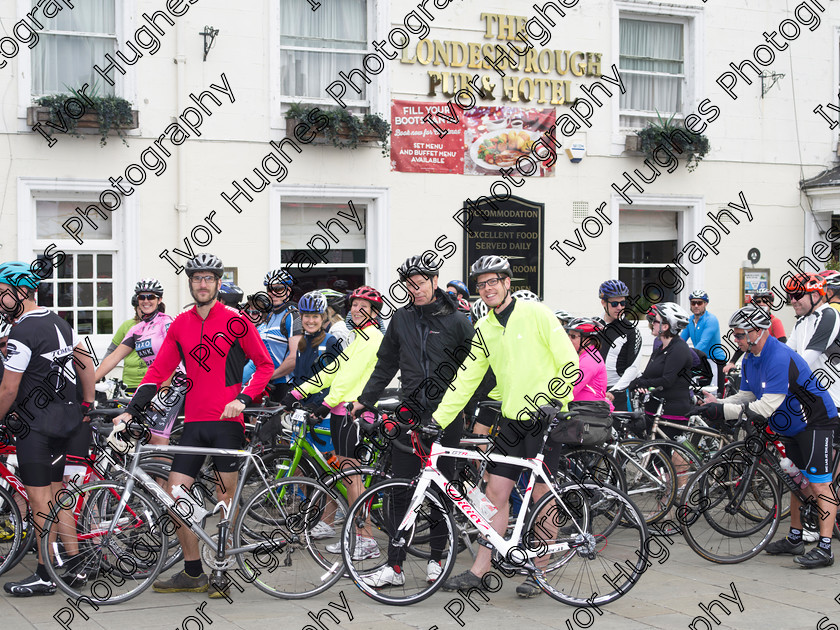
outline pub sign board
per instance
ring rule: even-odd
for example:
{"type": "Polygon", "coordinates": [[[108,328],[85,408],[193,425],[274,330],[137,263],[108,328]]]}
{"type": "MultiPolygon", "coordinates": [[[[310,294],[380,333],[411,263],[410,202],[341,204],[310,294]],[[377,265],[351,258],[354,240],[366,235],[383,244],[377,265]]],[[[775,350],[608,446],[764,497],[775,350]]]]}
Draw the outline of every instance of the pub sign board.
{"type": "Polygon", "coordinates": [[[480,257],[486,255],[496,255],[509,259],[513,273],[511,285],[512,291],[527,289],[543,298],[543,264],[544,204],[513,196],[505,200],[481,198],[481,203],[470,202],[470,210],[464,203],[464,210],[469,212],[474,218],[470,225],[471,231],[464,230],[464,250],[466,254],[464,262],[464,276],[471,292],[475,290],[475,282],[469,279],[470,266],[480,257]]]}

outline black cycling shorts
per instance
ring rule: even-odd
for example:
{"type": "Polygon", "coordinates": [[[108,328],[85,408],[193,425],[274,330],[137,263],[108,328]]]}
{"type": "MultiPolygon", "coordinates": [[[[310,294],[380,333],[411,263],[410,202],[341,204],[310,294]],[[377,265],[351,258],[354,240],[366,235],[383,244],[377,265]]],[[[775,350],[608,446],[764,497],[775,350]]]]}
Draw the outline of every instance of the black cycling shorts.
{"type": "Polygon", "coordinates": [[[16,437],[16,451],[20,478],[25,486],[38,487],[50,486],[54,482],[62,482],[65,468],[65,455],[67,451],[69,438],[63,437],[50,437],[33,430],[24,437],[16,437]]]}
{"type": "MultiPolygon", "coordinates": [[[[241,449],[244,443],[244,427],[237,421],[199,421],[185,423],[179,445],[184,446],[208,448],[241,449]]],[[[174,456],[171,471],[183,474],[191,478],[195,479],[201,468],[206,456],[201,454],[185,454],[179,453],[174,456]]],[[[223,473],[237,471],[242,460],[240,457],[216,455],[213,458],[216,470],[223,473]]]]}
{"type": "Polygon", "coordinates": [[[330,419],[330,429],[331,439],[336,455],[346,458],[358,459],[360,455],[357,451],[359,443],[359,438],[357,426],[352,420],[352,415],[341,415],[331,414],[330,419]]]}
{"type": "Polygon", "coordinates": [[[827,483],[832,481],[831,461],[833,454],[833,445],[834,427],[807,427],[795,436],[784,436],[782,440],[785,446],[786,455],[808,478],[811,483],[827,483]]]}
{"type": "MultiPolygon", "coordinates": [[[[493,453],[515,457],[532,458],[537,455],[542,445],[548,419],[542,416],[537,419],[530,419],[526,421],[518,421],[503,417],[500,423],[498,432],[494,437],[493,453]]],[[[557,471],[560,459],[562,445],[554,443],[549,439],[544,450],[544,464],[548,469],[549,475],[553,477],[557,471]]],[[[525,468],[510,464],[498,463],[488,463],[488,473],[516,481],[525,468]]]]}

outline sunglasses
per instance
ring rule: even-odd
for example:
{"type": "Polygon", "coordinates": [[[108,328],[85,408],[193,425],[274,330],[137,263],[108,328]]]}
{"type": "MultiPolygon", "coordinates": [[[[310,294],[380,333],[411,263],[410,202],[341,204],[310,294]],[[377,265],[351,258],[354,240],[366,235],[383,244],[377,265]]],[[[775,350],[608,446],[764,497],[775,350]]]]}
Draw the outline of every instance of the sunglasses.
{"type": "Polygon", "coordinates": [[[748,333],[744,332],[746,333],[733,333],[733,337],[737,340],[742,340],[747,338],[748,334],[748,333]]]}
{"type": "Polygon", "coordinates": [[[763,298],[756,298],[752,300],[753,303],[758,304],[771,304],[770,300],[763,298]]]}
{"type": "Polygon", "coordinates": [[[788,299],[789,301],[793,301],[802,299],[806,294],[808,292],[789,292],[787,293],[788,299]]]}
{"type": "Polygon", "coordinates": [[[245,309],[244,312],[250,315],[254,315],[259,316],[264,312],[257,309],[245,309]]]}
{"type": "Polygon", "coordinates": [[[607,302],[610,306],[614,308],[619,306],[623,306],[626,305],[626,300],[620,300],[618,301],[609,301],[607,302]]]}
{"type": "Polygon", "coordinates": [[[138,294],[137,296],[138,300],[143,300],[148,301],[159,298],[158,297],[158,296],[154,294],[138,294]]]}
{"type": "Polygon", "coordinates": [[[697,306],[705,304],[705,302],[701,300],[693,301],[695,300],[689,302],[693,306],[697,306]]]}

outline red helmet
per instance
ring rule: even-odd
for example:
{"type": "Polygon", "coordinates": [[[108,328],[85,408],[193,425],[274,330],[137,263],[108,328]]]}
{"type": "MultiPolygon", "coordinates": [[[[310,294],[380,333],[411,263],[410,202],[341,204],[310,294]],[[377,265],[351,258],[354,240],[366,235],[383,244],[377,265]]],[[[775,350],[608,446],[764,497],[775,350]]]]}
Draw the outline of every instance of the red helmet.
{"type": "Polygon", "coordinates": [[[590,318],[575,318],[568,323],[565,327],[566,331],[574,331],[579,333],[583,336],[595,335],[603,329],[603,326],[597,320],[590,318]]]}
{"type": "Polygon", "coordinates": [[[360,298],[369,301],[377,311],[381,311],[384,303],[382,295],[377,290],[367,285],[356,288],[349,296],[349,301],[352,306],[352,301],[357,298],[360,298]]]}
{"type": "Polygon", "coordinates": [[[785,281],[785,291],[790,294],[815,292],[822,296],[825,296],[826,280],[822,275],[814,273],[803,273],[792,276],[785,281]]]}

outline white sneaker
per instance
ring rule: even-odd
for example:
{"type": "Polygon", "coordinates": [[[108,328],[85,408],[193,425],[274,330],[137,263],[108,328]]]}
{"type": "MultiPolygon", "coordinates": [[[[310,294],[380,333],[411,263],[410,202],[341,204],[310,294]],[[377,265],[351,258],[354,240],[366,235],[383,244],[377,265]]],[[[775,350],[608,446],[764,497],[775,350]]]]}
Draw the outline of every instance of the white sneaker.
{"type": "Polygon", "coordinates": [[[427,581],[431,583],[435,582],[439,578],[442,573],[442,569],[441,565],[438,561],[430,560],[427,566],[427,581]]]}
{"type": "Polygon", "coordinates": [[[811,543],[819,541],[820,535],[818,532],[807,529],[803,529],[802,534],[802,538],[805,543],[811,543]]]}
{"type": "Polygon", "coordinates": [[[320,520],[310,531],[309,534],[311,539],[316,540],[331,538],[337,535],[333,527],[320,520]]]}
{"type": "Polygon", "coordinates": [[[402,586],[405,582],[405,577],[401,570],[397,572],[394,567],[386,565],[373,573],[369,575],[362,577],[362,580],[368,585],[374,588],[381,588],[387,586],[402,586]]]}
{"type": "MultiPolygon", "coordinates": [[[[373,559],[380,557],[380,551],[378,546],[374,539],[365,537],[357,536],[355,548],[353,556],[353,560],[373,559]]],[[[325,546],[325,550],[329,553],[336,554],[342,554],[341,543],[339,542],[325,546]]]]}

